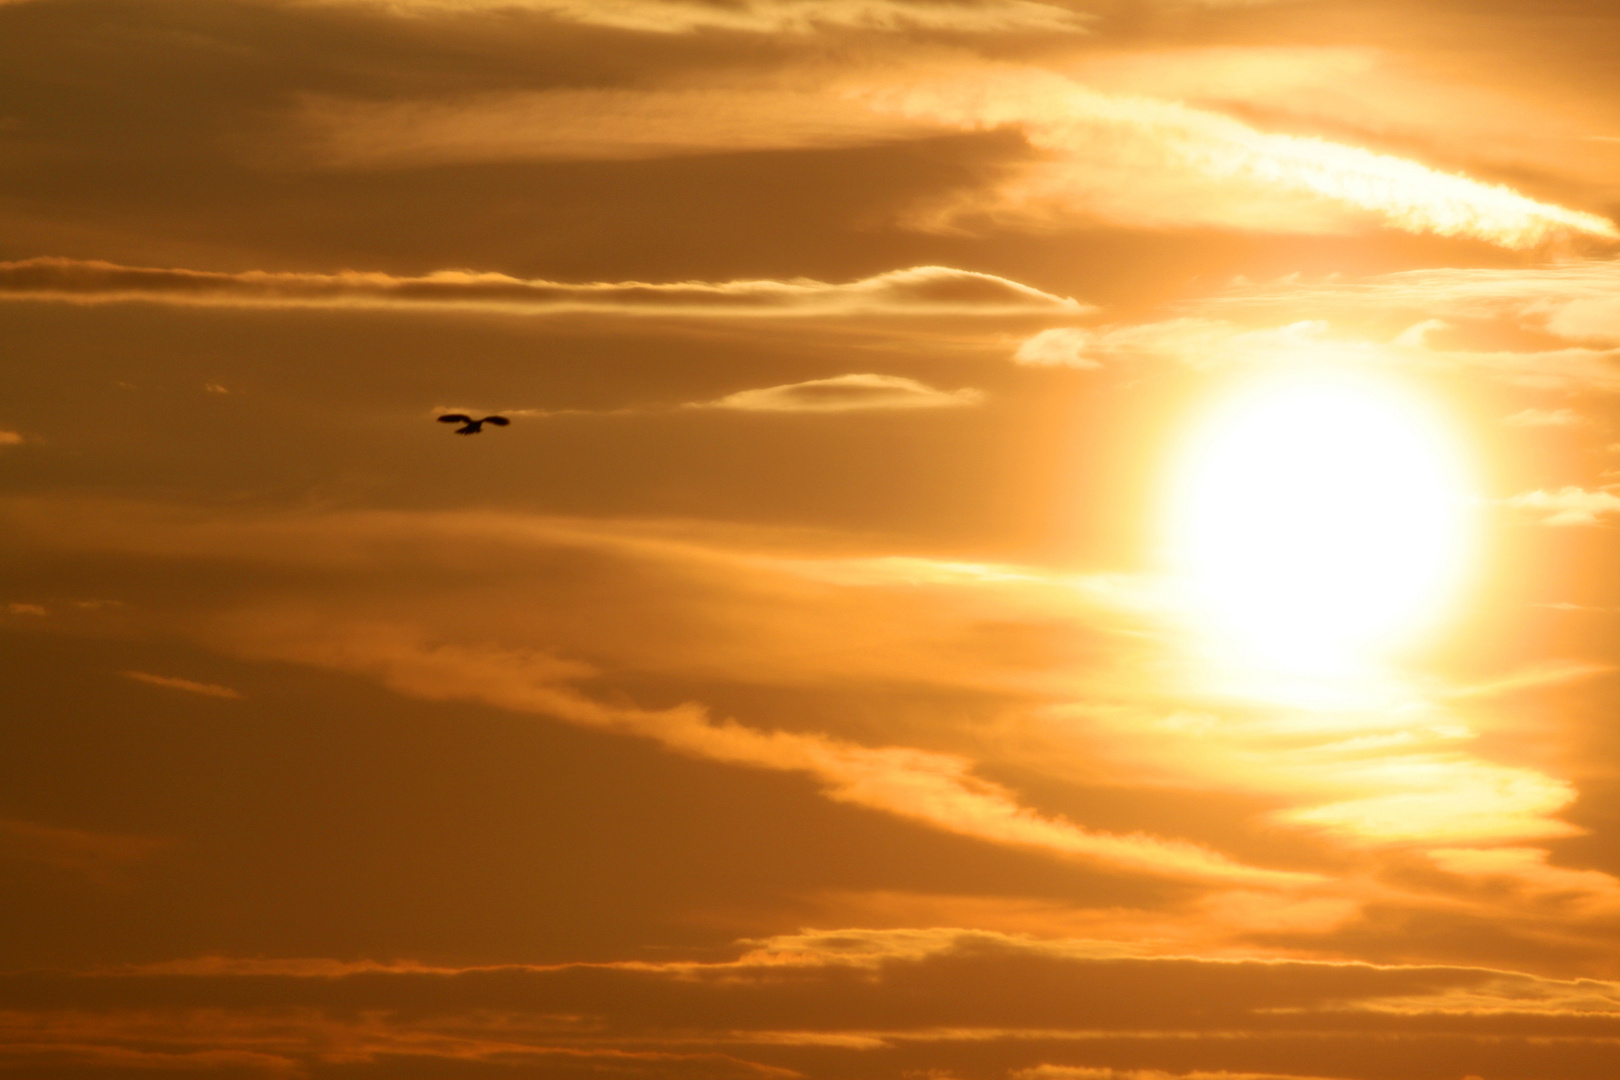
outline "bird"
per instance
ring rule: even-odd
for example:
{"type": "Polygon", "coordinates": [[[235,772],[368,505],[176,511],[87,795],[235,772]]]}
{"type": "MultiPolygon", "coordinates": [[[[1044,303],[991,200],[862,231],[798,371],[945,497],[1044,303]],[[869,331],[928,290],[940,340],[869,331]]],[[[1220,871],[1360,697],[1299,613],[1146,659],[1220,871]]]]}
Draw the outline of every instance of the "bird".
{"type": "Polygon", "coordinates": [[[437,418],[439,422],[448,423],[459,423],[465,425],[455,430],[457,434],[468,435],[479,433],[485,423],[492,424],[503,427],[509,425],[510,421],[505,417],[497,415],[487,416],[481,419],[474,419],[469,416],[459,413],[442,415],[437,418]]]}

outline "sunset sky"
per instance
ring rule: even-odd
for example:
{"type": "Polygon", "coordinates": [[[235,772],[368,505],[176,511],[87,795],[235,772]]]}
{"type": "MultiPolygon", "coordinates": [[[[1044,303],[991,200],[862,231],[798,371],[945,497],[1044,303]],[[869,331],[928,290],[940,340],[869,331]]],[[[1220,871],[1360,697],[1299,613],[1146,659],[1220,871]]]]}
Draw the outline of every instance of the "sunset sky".
{"type": "Polygon", "coordinates": [[[1620,6],[1583,0],[0,0],[0,1076],[273,1080],[1613,1080],[1620,1072],[1620,6]],[[435,419],[447,411],[512,419],[468,437],[435,419]]]}

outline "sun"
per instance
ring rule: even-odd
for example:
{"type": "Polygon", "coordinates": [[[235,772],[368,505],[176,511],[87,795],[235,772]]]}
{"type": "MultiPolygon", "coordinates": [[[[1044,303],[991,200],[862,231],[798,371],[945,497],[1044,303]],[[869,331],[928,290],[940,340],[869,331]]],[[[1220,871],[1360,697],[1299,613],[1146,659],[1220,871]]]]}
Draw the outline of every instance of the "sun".
{"type": "Polygon", "coordinates": [[[1465,574],[1471,555],[1471,485],[1458,438],[1433,405],[1408,387],[1361,372],[1304,365],[1249,382],[1219,401],[1193,429],[1171,486],[1168,536],[1171,561],[1203,626],[1215,639],[1275,666],[1298,671],[1335,669],[1388,654],[1412,642],[1434,625],[1465,574]]]}

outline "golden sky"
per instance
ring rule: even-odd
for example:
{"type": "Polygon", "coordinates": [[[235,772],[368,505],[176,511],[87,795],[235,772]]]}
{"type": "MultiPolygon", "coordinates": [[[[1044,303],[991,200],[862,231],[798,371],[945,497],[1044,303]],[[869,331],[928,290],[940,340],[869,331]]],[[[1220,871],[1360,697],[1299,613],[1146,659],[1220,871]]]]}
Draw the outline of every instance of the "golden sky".
{"type": "Polygon", "coordinates": [[[1620,1073],[1620,728],[1620,7],[1579,0],[0,0],[0,1078],[915,1080],[1610,1080],[1620,1073]],[[511,418],[468,438],[434,419],[447,411],[511,418]]]}

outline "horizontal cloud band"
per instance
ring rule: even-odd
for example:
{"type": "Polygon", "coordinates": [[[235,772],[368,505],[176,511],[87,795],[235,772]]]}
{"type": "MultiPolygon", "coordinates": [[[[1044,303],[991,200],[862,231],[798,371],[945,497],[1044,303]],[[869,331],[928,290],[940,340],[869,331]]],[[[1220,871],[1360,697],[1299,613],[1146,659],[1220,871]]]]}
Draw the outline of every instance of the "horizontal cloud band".
{"type": "Polygon", "coordinates": [[[42,257],[0,264],[0,299],[70,301],[84,303],[142,300],[176,304],[291,307],[310,306],[477,308],[523,313],[583,311],[710,317],[824,315],[992,315],[1085,312],[1088,306],[994,275],[936,266],[890,271],[841,285],[807,279],[661,283],[630,282],[567,283],[464,270],[446,270],[415,277],[348,271],[332,274],[210,271],[124,266],[108,262],[42,257]]]}

